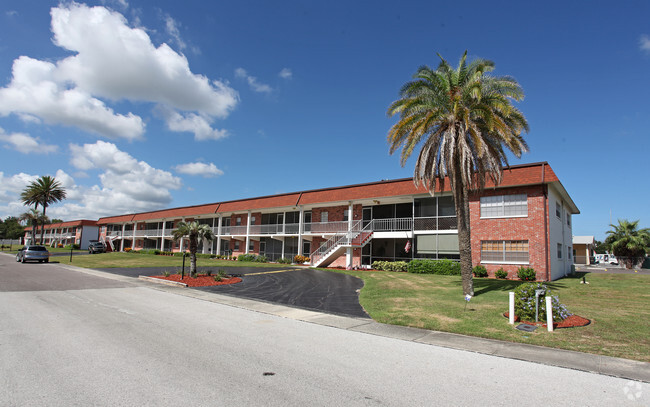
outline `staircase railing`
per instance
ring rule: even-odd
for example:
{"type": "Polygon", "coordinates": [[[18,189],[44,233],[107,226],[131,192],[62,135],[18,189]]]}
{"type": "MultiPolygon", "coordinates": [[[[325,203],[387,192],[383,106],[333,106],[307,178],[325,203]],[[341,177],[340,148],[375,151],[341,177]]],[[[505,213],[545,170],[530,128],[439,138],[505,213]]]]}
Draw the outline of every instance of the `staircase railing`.
{"type": "MultiPolygon", "coordinates": [[[[329,254],[341,246],[348,246],[352,245],[355,239],[364,233],[372,233],[374,221],[370,220],[367,225],[363,226],[363,221],[358,221],[353,224],[350,230],[344,233],[337,233],[321,245],[315,251],[311,253],[310,258],[313,266],[315,265],[329,254]]],[[[366,242],[362,240],[358,243],[362,245],[366,242]]]]}

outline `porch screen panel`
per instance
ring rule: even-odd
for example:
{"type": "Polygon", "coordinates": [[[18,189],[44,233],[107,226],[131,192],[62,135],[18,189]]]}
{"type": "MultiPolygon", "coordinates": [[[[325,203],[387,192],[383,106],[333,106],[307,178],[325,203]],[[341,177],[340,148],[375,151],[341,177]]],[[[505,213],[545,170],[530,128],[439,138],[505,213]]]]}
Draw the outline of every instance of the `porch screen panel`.
{"type": "Polygon", "coordinates": [[[440,254],[459,254],[459,246],[458,235],[454,234],[448,235],[444,235],[440,234],[442,235],[438,235],[438,250],[440,254]]]}
{"type": "Polygon", "coordinates": [[[436,240],[436,235],[417,235],[417,254],[436,254],[437,243],[436,240]]]}

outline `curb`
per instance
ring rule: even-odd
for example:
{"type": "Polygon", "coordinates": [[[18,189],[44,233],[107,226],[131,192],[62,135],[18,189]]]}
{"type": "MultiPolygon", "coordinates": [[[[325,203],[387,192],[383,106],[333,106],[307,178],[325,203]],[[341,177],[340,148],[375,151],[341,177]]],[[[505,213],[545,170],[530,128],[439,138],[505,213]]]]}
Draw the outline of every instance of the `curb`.
{"type": "Polygon", "coordinates": [[[152,282],[165,285],[183,287],[187,287],[189,286],[185,283],[179,282],[166,280],[153,277],[146,276],[140,275],[138,279],[150,282],[152,282]]]}

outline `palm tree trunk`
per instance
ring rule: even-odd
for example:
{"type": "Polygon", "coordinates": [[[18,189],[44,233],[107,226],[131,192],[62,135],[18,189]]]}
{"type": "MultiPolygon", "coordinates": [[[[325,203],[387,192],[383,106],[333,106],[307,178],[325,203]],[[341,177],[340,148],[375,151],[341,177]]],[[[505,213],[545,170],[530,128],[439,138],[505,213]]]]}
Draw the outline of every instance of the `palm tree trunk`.
{"type": "Polygon", "coordinates": [[[468,192],[459,181],[460,179],[460,171],[456,170],[454,175],[454,179],[451,180],[458,225],[458,230],[459,248],[461,272],[463,295],[474,295],[472,267],[471,240],[471,236],[469,210],[469,201],[468,192]]]}
{"type": "Polygon", "coordinates": [[[191,234],[190,234],[189,238],[190,242],[189,241],[190,251],[190,276],[192,277],[196,277],[196,258],[197,246],[198,246],[197,242],[197,238],[191,234]]]}
{"type": "Polygon", "coordinates": [[[45,222],[46,216],[45,218],[46,213],[46,209],[47,205],[42,205],[43,207],[43,216],[41,230],[40,244],[43,244],[44,240],[44,230],[45,222]]]}

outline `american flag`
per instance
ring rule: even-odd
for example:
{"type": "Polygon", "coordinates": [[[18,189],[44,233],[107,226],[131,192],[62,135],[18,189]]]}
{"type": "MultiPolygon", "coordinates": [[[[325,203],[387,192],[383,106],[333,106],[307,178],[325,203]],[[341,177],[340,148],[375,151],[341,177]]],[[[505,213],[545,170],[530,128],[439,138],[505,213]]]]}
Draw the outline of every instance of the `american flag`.
{"type": "Polygon", "coordinates": [[[407,240],[407,242],[404,249],[407,254],[409,252],[411,248],[411,244],[410,240],[407,240]]]}

